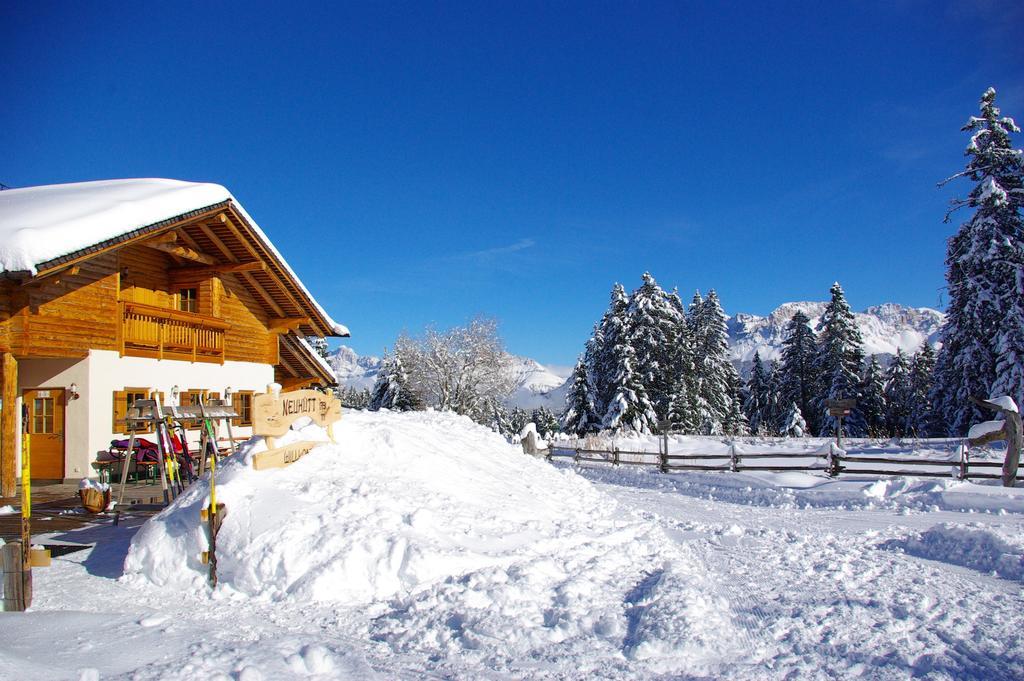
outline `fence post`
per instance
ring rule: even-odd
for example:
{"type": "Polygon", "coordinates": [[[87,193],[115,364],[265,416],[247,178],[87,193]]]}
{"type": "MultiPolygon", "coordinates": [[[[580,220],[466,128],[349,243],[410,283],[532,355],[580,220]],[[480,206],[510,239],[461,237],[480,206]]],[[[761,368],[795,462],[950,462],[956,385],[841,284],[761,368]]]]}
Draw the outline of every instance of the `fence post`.
{"type": "Polygon", "coordinates": [[[612,452],[612,462],[614,466],[619,466],[619,451],[613,443],[612,452]]]}
{"type": "Polygon", "coordinates": [[[32,593],[31,570],[26,570],[25,562],[23,553],[24,549],[22,542],[17,539],[4,545],[2,549],[3,587],[4,591],[3,606],[3,611],[24,611],[31,605],[32,593]]]}
{"type": "Polygon", "coordinates": [[[668,443],[666,435],[659,444],[659,467],[661,473],[668,473],[668,443]]]}
{"type": "Polygon", "coordinates": [[[968,449],[968,444],[965,442],[960,445],[960,453],[959,480],[966,480],[968,477],[969,458],[968,449]]]}
{"type": "Polygon", "coordinates": [[[829,461],[830,467],[828,475],[834,478],[839,476],[841,469],[840,462],[840,457],[834,444],[830,441],[829,446],[829,461]]]}
{"type": "Polygon", "coordinates": [[[574,464],[578,464],[579,463],[580,455],[580,448],[577,443],[577,445],[574,451],[574,464]]]}

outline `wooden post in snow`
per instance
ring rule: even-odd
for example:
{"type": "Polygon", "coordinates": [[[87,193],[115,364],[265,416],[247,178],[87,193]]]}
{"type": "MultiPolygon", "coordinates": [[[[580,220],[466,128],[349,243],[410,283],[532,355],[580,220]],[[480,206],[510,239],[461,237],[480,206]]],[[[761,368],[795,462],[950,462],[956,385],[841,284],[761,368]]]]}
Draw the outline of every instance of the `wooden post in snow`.
{"type": "Polygon", "coordinates": [[[1004,417],[1004,425],[999,429],[985,433],[977,437],[967,439],[971,446],[980,446],[989,442],[1000,440],[1007,440],[1007,449],[1002,470],[1002,482],[1004,487],[1013,487],[1019,464],[1021,448],[1024,437],[1021,416],[1017,410],[1008,409],[1003,405],[990,401],[972,397],[971,401],[984,408],[1001,413],[1004,417]]]}
{"type": "Polygon", "coordinates": [[[23,547],[22,542],[15,540],[4,545],[0,550],[3,572],[3,610],[8,612],[15,611],[24,611],[31,605],[32,591],[31,570],[26,571],[25,567],[24,556],[27,552],[23,547]]]}

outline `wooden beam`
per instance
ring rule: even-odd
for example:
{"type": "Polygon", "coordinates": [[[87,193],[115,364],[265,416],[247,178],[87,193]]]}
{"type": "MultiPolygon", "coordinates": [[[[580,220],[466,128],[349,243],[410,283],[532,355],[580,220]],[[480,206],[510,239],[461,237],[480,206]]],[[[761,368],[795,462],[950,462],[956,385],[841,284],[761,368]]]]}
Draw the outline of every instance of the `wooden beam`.
{"type": "Polygon", "coordinates": [[[191,260],[202,263],[206,265],[213,265],[217,262],[213,257],[195,250],[186,246],[164,240],[155,240],[143,241],[143,245],[184,259],[191,260]]]}
{"type": "MultiPolygon", "coordinates": [[[[265,260],[252,246],[243,234],[225,214],[222,214],[218,217],[232,233],[246,248],[255,259],[265,260]]],[[[283,293],[297,310],[302,311],[307,307],[298,302],[289,290],[287,286],[272,268],[268,268],[267,273],[278,285],[283,293]]]]}
{"type": "Polygon", "coordinates": [[[73,265],[59,269],[55,269],[42,276],[29,278],[20,283],[21,287],[26,287],[50,285],[59,286],[64,280],[64,276],[75,276],[79,274],[81,269],[79,265],[73,265]]]}
{"type": "Polygon", "coordinates": [[[150,245],[158,243],[173,244],[177,242],[178,238],[178,232],[171,230],[152,237],[144,242],[145,245],[150,245]]]}
{"type": "Polygon", "coordinates": [[[265,263],[261,261],[250,261],[248,262],[235,262],[226,264],[202,266],[189,266],[170,268],[170,274],[225,274],[258,271],[265,271],[266,267],[265,263]]]}
{"type": "Polygon", "coordinates": [[[268,319],[269,330],[273,333],[282,334],[292,331],[297,331],[298,327],[304,324],[310,324],[311,320],[307,317],[273,317],[268,319]]]}
{"type": "MultiPolygon", "coordinates": [[[[234,253],[205,223],[199,223],[198,226],[203,233],[223,255],[225,259],[231,262],[239,262],[239,258],[234,253]]],[[[255,261],[263,262],[258,257],[255,261]]]]}
{"type": "Polygon", "coordinates": [[[277,316],[282,317],[286,316],[282,309],[259,282],[248,272],[240,273],[245,280],[257,293],[264,303],[274,311],[277,316]]]}
{"type": "Polygon", "coordinates": [[[18,425],[20,421],[16,402],[18,394],[18,362],[12,353],[6,352],[0,356],[0,394],[2,398],[2,428],[0,428],[0,497],[15,497],[17,472],[16,463],[18,425]]]}

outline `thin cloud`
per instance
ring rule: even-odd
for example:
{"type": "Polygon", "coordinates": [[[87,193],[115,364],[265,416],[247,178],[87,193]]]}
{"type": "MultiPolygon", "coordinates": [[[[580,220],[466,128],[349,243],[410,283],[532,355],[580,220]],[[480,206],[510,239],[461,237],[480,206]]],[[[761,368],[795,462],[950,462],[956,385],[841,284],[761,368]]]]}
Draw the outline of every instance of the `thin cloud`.
{"type": "Polygon", "coordinates": [[[507,245],[474,251],[453,254],[444,259],[449,260],[466,261],[478,263],[488,263],[499,257],[514,254],[534,247],[536,244],[535,240],[530,238],[525,238],[511,244],[507,245]]]}

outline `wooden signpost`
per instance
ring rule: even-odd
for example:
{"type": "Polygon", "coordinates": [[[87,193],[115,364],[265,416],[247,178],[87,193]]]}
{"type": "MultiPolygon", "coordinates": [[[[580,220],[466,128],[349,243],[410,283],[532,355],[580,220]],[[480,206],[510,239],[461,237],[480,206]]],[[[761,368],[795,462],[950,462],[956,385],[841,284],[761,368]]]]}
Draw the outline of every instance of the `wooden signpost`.
{"type": "Polygon", "coordinates": [[[283,393],[267,389],[267,393],[254,396],[253,402],[253,434],[265,437],[268,450],[253,456],[253,467],[257,470],[282,467],[295,462],[320,443],[308,441],[297,442],[275,449],[274,439],[287,433],[294,422],[306,416],[316,424],[326,428],[328,435],[333,443],[332,424],[341,419],[341,403],[336,397],[314,390],[301,390],[283,393]]]}

